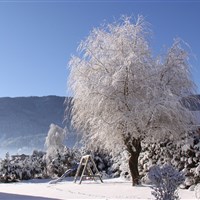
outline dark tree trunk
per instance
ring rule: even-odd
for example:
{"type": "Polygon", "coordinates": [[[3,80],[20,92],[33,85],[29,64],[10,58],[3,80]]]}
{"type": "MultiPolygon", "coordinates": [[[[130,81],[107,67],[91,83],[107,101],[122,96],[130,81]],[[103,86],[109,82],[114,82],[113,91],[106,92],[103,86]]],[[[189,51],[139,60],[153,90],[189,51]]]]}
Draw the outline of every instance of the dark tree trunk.
{"type": "Polygon", "coordinates": [[[139,155],[138,152],[133,152],[135,153],[132,153],[129,159],[129,168],[131,173],[132,181],[132,185],[135,186],[133,185],[138,185],[139,183],[139,179],[138,164],[138,159],[139,155]]]}
{"type": "Polygon", "coordinates": [[[127,149],[130,154],[129,163],[129,168],[131,173],[132,181],[132,185],[135,186],[133,185],[138,185],[139,183],[139,179],[138,162],[138,158],[141,151],[141,141],[138,139],[133,139],[131,143],[126,143],[127,149]]]}

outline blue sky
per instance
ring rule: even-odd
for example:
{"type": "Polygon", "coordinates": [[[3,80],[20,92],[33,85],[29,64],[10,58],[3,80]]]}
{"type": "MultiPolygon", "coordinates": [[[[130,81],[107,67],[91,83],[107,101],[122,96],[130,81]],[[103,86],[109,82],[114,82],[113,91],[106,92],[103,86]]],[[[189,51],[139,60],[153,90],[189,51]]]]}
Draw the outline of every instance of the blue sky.
{"type": "Polygon", "coordinates": [[[67,66],[71,55],[76,53],[76,49],[80,41],[87,37],[92,28],[97,27],[105,21],[112,22],[123,14],[128,15],[137,16],[138,14],[143,15],[150,24],[153,32],[152,37],[152,48],[154,52],[159,52],[164,53],[166,48],[170,47],[174,38],[179,37],[189,44],[195,56],[192,56],[190,62],[193,66],[192,70],[193,78],[198,86],[198,93],[200,93],[200,10],[200,1],[125,1],[91,1],[39,0],[32,1],[0,0],[0,97],[11,96],[9,97],[24,96],[39,96],[52,95],[67,96],[67,77],[69,72],[67,66]]]}

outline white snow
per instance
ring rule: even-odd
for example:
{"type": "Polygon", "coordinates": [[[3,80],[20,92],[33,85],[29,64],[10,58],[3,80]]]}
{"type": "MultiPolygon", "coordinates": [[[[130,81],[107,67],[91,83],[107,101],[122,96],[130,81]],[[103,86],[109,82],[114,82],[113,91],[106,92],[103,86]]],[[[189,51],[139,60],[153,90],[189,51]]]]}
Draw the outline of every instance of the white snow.
{"type": "MultiPolygon", "coordinates": [[[[36,180],[28,181],[17,183],[4,184],[0,184],[0,200],[51,200],[61,199],[59,200],[72,199],[155,199],[151,194],[151,190],[150,186],[146,185],[137,186],[133,187],[131,186],[131,182],[123,180],[119,178],[111,179],[104,180],[104,183],[97,182],[93,181],[83,181],[81,185],[77,183],[73,183],[73,181],[68,179],[56,184],[49,184],[49,180],[36,180]]],[[[180,189],[179,192],[181,199],[195,199],[195,191],[184,190],[180,189]]]]}

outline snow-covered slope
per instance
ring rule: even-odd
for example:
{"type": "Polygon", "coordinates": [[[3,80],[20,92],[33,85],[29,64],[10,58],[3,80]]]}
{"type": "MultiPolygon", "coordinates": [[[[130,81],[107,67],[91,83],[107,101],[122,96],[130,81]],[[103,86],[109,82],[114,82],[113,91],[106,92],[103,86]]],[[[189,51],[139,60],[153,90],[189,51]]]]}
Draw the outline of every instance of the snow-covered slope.
{"type": "Polygon", "coordinates": [[[66,120],[64,120],[65,110],[67,106],[71,107],[71,98],[68,98],[65,102],[65,97],[51,96],[46,96],[42,97],[23,97],[11,98],[7,97],[3,98],[0,98],[0,149],[6,150],[6,149],[31,148],[42,148],[44,143],[45,138],[49,129],[50,124],[53,123],[58,125],[62,128],[66,126],[70,128],[72,127],[70,126],[71,120],[70,113],[66,113],[66,120]]]}

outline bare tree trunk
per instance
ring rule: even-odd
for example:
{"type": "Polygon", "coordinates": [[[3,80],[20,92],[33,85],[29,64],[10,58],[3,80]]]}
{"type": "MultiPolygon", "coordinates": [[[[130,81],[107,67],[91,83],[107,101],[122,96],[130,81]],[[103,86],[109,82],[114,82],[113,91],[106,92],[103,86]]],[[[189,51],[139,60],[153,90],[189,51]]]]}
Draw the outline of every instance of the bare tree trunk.
{"type": "Polygon", "coordinates": [[[138,162],[138,158],[141,151],[141,141],[138,139],[133,139],[132,144],[128,143],[126,143],[127,149],[130,154],[129,163],[129,168],[131,173],[132,181],[132,186],[140,184],[139,183],[139,179],[138,162]]]}
{"type": "Polygon", "coordinates": [[[139,179],[138,164],[138,160],[139,154],[138,156],[137,152],[133,152],[135,153],[132,153],[129,159],[129,168],[131,173],[132,181],[132,186],[140,184],[139,183],[139,179]]]}

